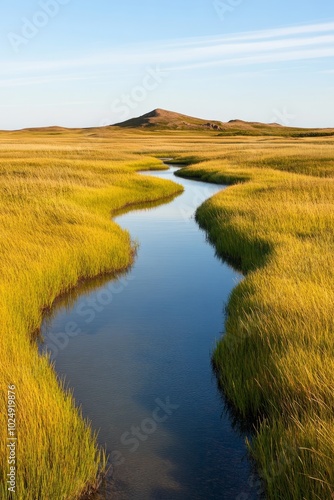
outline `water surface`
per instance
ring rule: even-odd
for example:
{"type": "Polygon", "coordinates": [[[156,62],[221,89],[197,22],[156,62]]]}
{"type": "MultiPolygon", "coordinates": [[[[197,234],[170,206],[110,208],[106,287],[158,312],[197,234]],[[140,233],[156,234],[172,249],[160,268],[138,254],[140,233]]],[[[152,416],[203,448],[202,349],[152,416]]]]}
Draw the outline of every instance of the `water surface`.
{"type": "Polygon", "coordinates": [[[185,192],[170,202],[155,208],[132,211],[115,219],[140,245],[134,265],[126,275],[98,279],[90,282],[58,301],[50,317],[45,319],[42,331],[55,360],[57,373],[65,377],[85,415],[91,420],[93,428],[99,431],[99,442],[106,447],[113,463],[113,475],[105,494],[106,498],[137,500],[163,499],[176,500],[212,499],[243,500],[256,498],[253,477],[242,435],[233,427],[211,367],[211,355],[217,339],[221,336],[224,322],[224,309],[230,293],[242,277],[216,257],[214,250],[194,220],[195,209],[223,187],[174,177],[172,168],[168,171],[144,174],[174,180],[184,186],[185,192]]]}

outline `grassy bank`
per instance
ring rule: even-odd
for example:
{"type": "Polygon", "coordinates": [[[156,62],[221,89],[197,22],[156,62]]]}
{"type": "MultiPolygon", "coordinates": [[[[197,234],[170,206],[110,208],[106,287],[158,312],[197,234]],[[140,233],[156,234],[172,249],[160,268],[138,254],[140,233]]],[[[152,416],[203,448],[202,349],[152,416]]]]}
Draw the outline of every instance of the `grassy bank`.
{"type": "Polygon", "coordinates": [[[334,256],[333,252],[334,232],[334,147],[330,142],[282,143],[278,148],[274,141],[270,148],[268,144],[242,145],[238,148],[227,146],[223,154],[212,153],[210,160],[205,161],[205,153],[199,154],[197,160],[202,162],[182,170],[181,175],[219,183],[236,184],[205,203],[197,212],[198,221],[208,232],[219,253],[245,273],[246,278],[234,291],[229,302],[225,336],[219,343],[214,354],[214,362],[226,395],[242,416],[257,421],[257,430],[250,447],[266,485],[267,497],[271,499],[325,500],[334,498],[334,318],[334,256]]]}
{"type": "MultiPolygon", "coordinates": [[[[1,134],[0,155],[0,217],[1,221],[0,254],[1,279],[0,284],[0,310],[1,324],[0,357],[1,406],[6,409],[7,386],[15,383],[17,402],[17,481],[15,498],[27,500],[43,499],[76,499],[88,486],[93,486],[104,459],[88,423],[84,422],[70,395],[57,380],[47,358],[39,356],[31,335],[41,324],[43,308],[51,306],[56,296],[77,284],[80,279],[125,268],[131,264],[133,256],[130,235],[112,222],[110,212],[135,203],[157,200],[181,191],[176,184],[146,178],[135,173],[137,169],[161,168],[161,162],[149,156],[141,157],[127,143],[126,139],[117,146],[108,140],[82,137],[79,132],[64,132],[58,136],[28,132],[19,134],[1,134]]],[[[9,498],[6,484],[8,469],[6,445],[7,431],[6,413],[1,412],[1,475],[0,498],[9,498]]]]}

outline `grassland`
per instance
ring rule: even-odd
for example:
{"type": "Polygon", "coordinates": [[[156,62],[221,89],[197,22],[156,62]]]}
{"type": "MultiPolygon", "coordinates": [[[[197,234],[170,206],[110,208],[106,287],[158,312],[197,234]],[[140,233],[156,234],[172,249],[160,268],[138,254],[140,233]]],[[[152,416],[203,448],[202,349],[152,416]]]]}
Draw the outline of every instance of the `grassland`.
{"type": "Polygon", "coordinates": [[[211,161],[199,154],[197,161],[204,160],[184,170],[181,175],[221,183],[237,184],[207,202],[198,210],[197,217],[202,227],[206,229],[219,254],[226,258],[245,274],[246,278],[233,292],[229,303],[225,337],[220,341],[214,354],[214,363],[224,392],[242,417],[256,422],[256,434],[249,447],[266,485],[267,497],[271,499],[325,500],[334,498],[334,322],[333,314],[334,306],[334,145],[329,142],[286,143],[231,146],[218,158],[215,152],[211,161]]]}
{"type": "MultiPolygon", "coordinates": [[[[177,185],[143,177],[134,172],[139,169],[161,168],[161,162],[149,156],[143,158],[128,150],[125,140],[121,151],[108,141],[96,139],[93,145],[78,133],[56,135],[27,132],[19,134],[2,134],[0,150],[0,214],[1,222],[0,251],[1,259],[0,308],[1,326],[0,353],[1,408],[6,408],[7,385],[15,384],[17,397],[18,459],[17,498],[27,500],[77,498],[89,486],[93,486],[104,458],[88,425],[81,417],[69,393],[64,391],[46,357],[39,357],[32,335],[40,326],[43,309],[50,307],[56,296],[74,286],[82,279],[129,267],[133,258],[133,248],[129,234],[120,229],[111,219],[111,212],[132,204],[160,199],[175,194],[180,189],[177,185]]],[[[1,481],[0,498],[8,498],[6,479],[8,471],[6,444],[7,431],[6,414],[1,411],[1,481]]]]}
{"type": "MultiPolygon", "coordinates": [[[[136,170],[160,168],[158,157],[171,156],[190,164],[181,174],[213,182],[235,184],[203,205],[198,212],[198,220],[207,230],[219,253],[244,272],[246,277],[233,293],[229,304],[226,335],[217,347],[214,360],[224,391],[241,415],[256,422],[257,430],[250,446],[266,484],[268,499],[331,499],[334,491],[333,352],[333,205],[334,147],[330,138],[223,137],[213,132],[162,131],[158,132],[109,129],[66,130],[54,129],[0,134],[0,215],[1,219],[0,260],[1,365],[0,370],[1,395],[3,408],[8,384],[17,385],[19,442],[18,499],[75,499],[94,482],[104,460],[88,423],[84,422],[70,395],[57,379],[48,359],[38,355],[33,335],[40,325],[43,313],[59,294],[76,285],[81,279],[125,268],[132,263],[133,249],[130,236],[111,221],[110,213],[136,203],[158,200],[175,194],[180,190],[175,184],[138,176],[136,170]]],[[[6,416],[1,413],[1,498],[6,498],[6,416]]]]}

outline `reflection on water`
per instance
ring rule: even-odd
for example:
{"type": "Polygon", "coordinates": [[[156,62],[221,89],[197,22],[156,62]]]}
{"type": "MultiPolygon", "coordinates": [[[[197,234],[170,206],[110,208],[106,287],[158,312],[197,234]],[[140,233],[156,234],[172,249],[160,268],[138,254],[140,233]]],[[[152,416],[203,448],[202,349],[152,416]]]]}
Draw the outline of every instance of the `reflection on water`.
{"type": "MultiPolygon", "coordinates": [[[[210,499],[240,500],[257,498],[258,493],[247,457],[243,434],[233,427],[229,414],[225,410],[210,363],[211,355],[224,323],[224,309],[230,292],[241,277],[233,269],[219,261],[205,235],[198,227],[193,217],[197,206],[222,188],[214,185],[175,178],[186,189],[182,195],[154,209],[132,211],[115,219],[141,244],[134,265],[126,274],[90,280],[59,300],[43,324],[42,333],[45,339],[42,349],[48,348],[54,358],[57,372],[66,379],[84,413],[99,432],[99,442],[106,447],[113,465],[113,472],[99,498],[146,500],[165,499],[177,500],[210,499]]],[[[173,179],[173,169],[166,172],[144,174],[173,179]]]]}

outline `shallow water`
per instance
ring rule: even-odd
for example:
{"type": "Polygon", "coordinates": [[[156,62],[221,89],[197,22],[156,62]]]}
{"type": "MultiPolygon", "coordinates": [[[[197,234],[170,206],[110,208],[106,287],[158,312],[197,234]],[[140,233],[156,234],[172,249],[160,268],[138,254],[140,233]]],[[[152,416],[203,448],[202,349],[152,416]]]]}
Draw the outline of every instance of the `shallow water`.
{"type": "Polygon", "coordinates": [[[258,488],[247,457],[245,438],[232,423],[211,367],[211,355],[217,339],[221,336],[224,322],[224,309],[230,293],[242,277],[216,257],[214,250],[194,220],[195,209],[223,187],[174,177],[172,167],[169,171],[146,173],[161,178],[172,179],[184,186],[185,192],[170,202],[155,208],[132,211],[115,219],[141,244],[135,262],[129,273],[116,277],[106,277],[89,282],[57,302],[49,318],[45,319],[42,330],[46,342],[42,349],[49,348],[55,361],[57,373],[65,377],[85,415],[91,420],[93,428],[99,431],[99,442],[106,447],[113,463],[113,475],[102,498],[146,500],[160,499],[183,500],[204,499],[249,500],[257,498],[258,488]]]}

